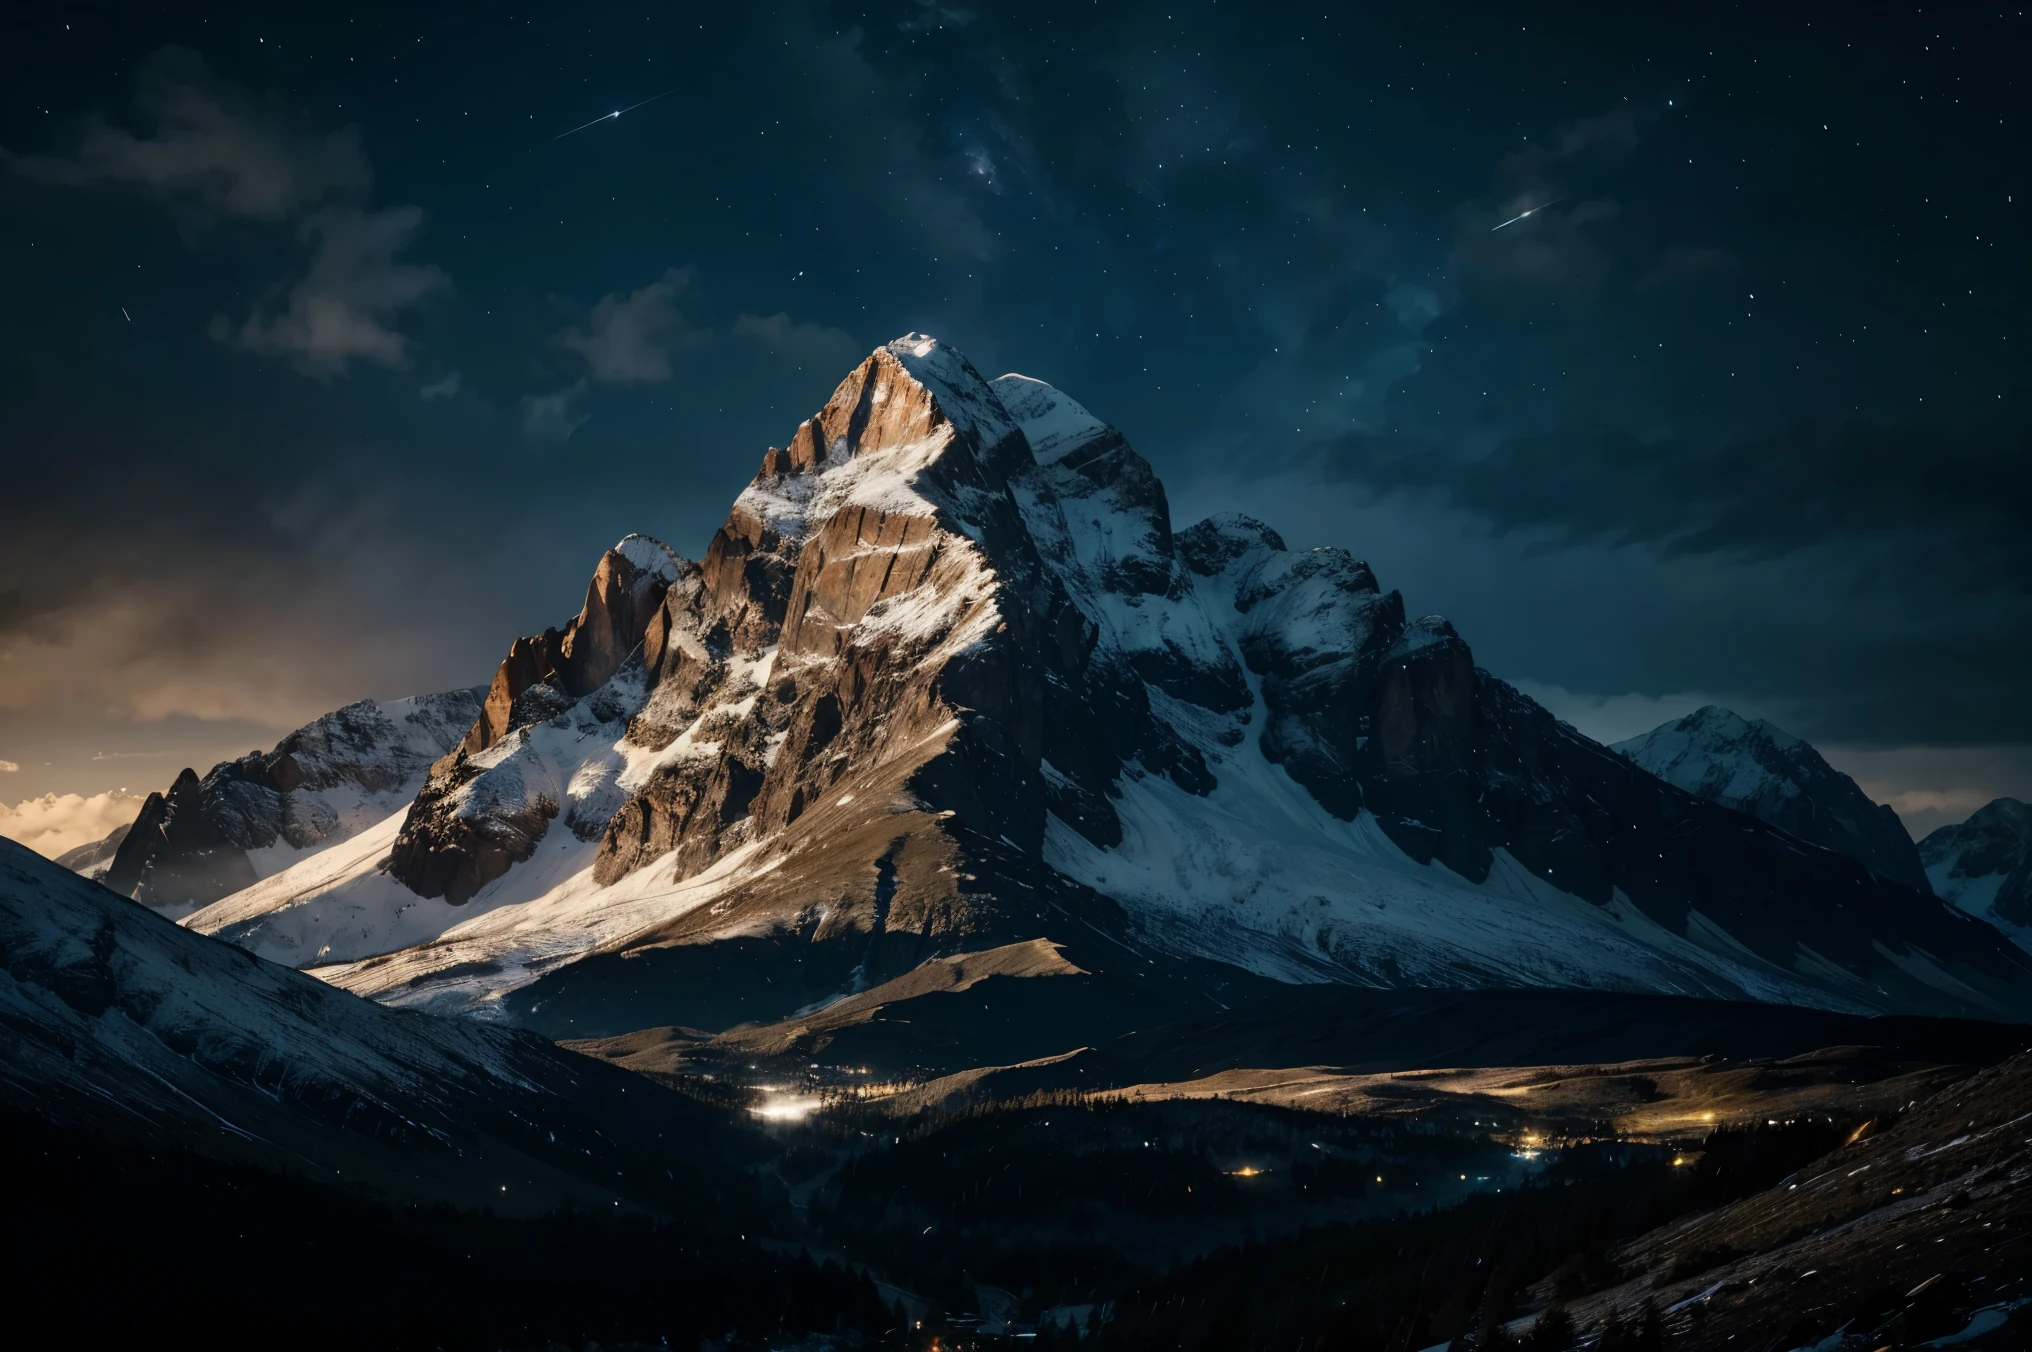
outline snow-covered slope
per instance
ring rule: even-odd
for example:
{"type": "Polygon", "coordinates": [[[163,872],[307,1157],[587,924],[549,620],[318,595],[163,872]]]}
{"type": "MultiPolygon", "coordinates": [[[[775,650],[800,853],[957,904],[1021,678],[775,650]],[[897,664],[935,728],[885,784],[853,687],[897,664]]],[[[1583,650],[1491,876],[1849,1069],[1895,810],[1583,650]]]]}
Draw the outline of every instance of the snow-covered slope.
{"type": "Polygon", "coordinates": [[[611,1004],[654,1022],[709,1025],[716,1009],[770,1017],[880,984],[931,958],[1045,938],[1166,970],[1385,985],[1547,985],[1671,991],[1871,1009],[2032,1015],[2032,963],[1985,926],[1836,854],[1665,782],[1577,734],[1475,664],[1467,644],[1443,618],[1416,618],[1345,550],[1291,551],[1267,525],[1229,515],[1174,533],[1162,483],[1119,433],[1047,383],[1015,375],[988,382],[951,348],[915,334],[875,351],[762,467],[696,564],[636,536],[605,556],[571,625],[516,642],[465,738],[438,763],[403,820],[210,906],[188,922],[390,1002],[510,1018],[611,1004]]]}
{"type": "Polygon", "coordinates": [[[1870,801],[1853,779],[1834,768],[1809,744],[1764,720],[1746,720],[1729,710],[1711,705],[1612,747],[1639,766],[1682,789],[1753,815],[1809,842],[1847,854],[1883,876],[1921,890],[1931,890],[1917,850],[1893,808],[1870,801]]]}
{"type": "Polygon", "coordinates": [[[185,929],[6,840],[0,840],[0,1102],[59,1123],[122,1140],[187,1147],[406,1200],[540,1212],[565,1202],[611,1208],[620,1176],[631,1206],[679,1203],[681,1196],[653,1157],[669,1153],[657,1133],[689,1131],[684,1149],[710,1154],[725,1143],[707,1111],[518,1031],[389,1010],[185,929]]]}
{"type": "Polygon", "coordinates": [[[334,711],[291,733],[272,750],[221,763],[203,777],[186,768],[166,793],[150,793],[135,823],[117,843],[102,876],[108,886],[169,916],[180,916],[333,847],[405,810],[424,783],[429,766],[457,743],[480,710],[478,690],[458,690],[392,701],[361,701],[334,711]]]}
{"type": "Polygon", "coordinates": [[[2025,947],[2032,950],[2032,807],[2016,799],[1998,798],[1963,822],[1931,832],[1917,847],[1934,892],[1960,909],[1993,923],[2025,947]]]}

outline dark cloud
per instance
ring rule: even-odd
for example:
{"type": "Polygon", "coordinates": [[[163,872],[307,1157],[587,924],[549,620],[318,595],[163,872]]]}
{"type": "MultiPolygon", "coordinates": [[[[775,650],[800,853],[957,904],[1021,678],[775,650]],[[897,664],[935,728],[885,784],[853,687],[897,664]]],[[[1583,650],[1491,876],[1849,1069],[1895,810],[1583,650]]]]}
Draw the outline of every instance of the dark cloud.
{"type": "Polygon", "coordinates": [[[581,379],[566,387],[544,395],[524,396],[521,402],[522,432],[529,440],[561,446],[568,442],[574,433],[590,419],[591,415],[579,412],[576,406],[587,390],[586,381],[581,379]]]}
{"type": "Polygon", "coordinates": [[[694,281],[695,269],[667,268],[658,280],[626,294],[608,293],[593,306],[584,328],[570,327],[557,336],[559,344],[583,357],[590,378],[604,384],[662,383],[672,378],[672,350],[686,338],[683,317],[677,309],[677,297],[694,281]]]}
{"type": "Polygon", "coordinates": [[[136,78],[134,103],[151,129],[142,136],[91,116],[74,152],[62,155],[8,156],[16,170],[45,181],[76,186],[119,185],[137,187],[211,215],[275,223],[285,222],[328,203],[363,201],[371,188],[372,174],[353,128],[322,134],[232,84],[216,79],[200,54],[169,46],[144,59],[136,78]]]}
{"type": "Polygon", "coordinates": [[[451,290],[442,268],[398,260],[421,231],[425,212],[417,205],[374,210],[367,205],[373,177],[355,129],[321,135],[278,107],[213,74],[202,57],[181,47],[165,47],[145,58],[135,78],[135,103],[154,128],[144,137],[92,117],[74,153],[10,158],[29,177],[71,186],[128,185],[148,190],[169,205],[193,209],[203,216],[275,224],[297,221],[297,238],[312,251],[306,270],[275,306],[263,304],[238,323],[215,314],[207,331],[245,352],[282,358],[306,374],[325,381],[345,374],[354,360],[398,368],[407,365],[410,340],[393,326],[398,318],[425,299],[451,290]]]}
{"type": "Polygon", "coordinates": [[[214,323],[213,333],[249,353],[282,357],[307,374],[326,379],[344,375],[356,359],[396,369],[408,366],[410,341],[394,324],[404,313],[428,299],[451,291],[450,280],[440,267],[399,260],[423,228],[422,208],[409,206],[369,213],[350,209],[323,211],[306,220],[299,235],[315,247],[307,273],[291,287],[281,307],[272,313],[260,307],[235,329],[222,318],[214,323]]]}
{"type": "Polygon", "coordinates": [[[857,339],[843,330],[809,321],[796,321],[786,311],[764,316],[743,313],[736,316],[731,326],[732,337],[758,344],[779,359],[821,372],[844,372],[865,355],[871,345],[857,339]]]}
{"type": "Polygon", "coordinates": [[[1507,440],[1485,453],[1457,444],[1350,435],[1322,453],[1322,467],[1385,492],[1424,493],[1470,513],[1499,532],[1543,530],[1564,544],[1649,545],[1669,554],[1715,554],[1764,561],[1811,548],[1884,540],[1907,551],[1906,570],[1917,579],[1952,578],[1962,589],[2027,595],[2032,584],[2032,437],[2019,425],[1882,424],[1850,421],[1800,424],[1774,434],[1707,445],[1680,438],[1644,438],[1619,429],[1580,429],[1507,440]]]}

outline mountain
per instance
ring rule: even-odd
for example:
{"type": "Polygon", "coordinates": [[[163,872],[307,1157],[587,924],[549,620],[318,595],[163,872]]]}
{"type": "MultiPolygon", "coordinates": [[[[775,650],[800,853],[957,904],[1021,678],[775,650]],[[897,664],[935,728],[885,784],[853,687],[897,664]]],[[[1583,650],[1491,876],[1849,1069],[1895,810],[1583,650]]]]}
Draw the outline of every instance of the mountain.
{"type": "Polygon", "coordinates": [[[200,910],[186,923],[383,1001],[597,1037],[647,1026],[769,1022],[877,987],[932,961],[1047,939],[1061,961],[1110,985],[1216,1008],[1227,985],[1561,986],[1774,1001],[1843,1009],[2032,1017],[2032,958],[1926,894],[1666,782],[1578,734],[1485,670],[1444,618],[1418,617],[1342,549],[1290,550],[1270,526],[1229,514],[1174,532],[1162,483],[1121,434],[1048,384],[1015,374],[989,382],[953,349],[916,334],[873,352],[762,466],[695,564],[638,535],[607,552],[572,623],[514,643],[473,722],[409,804],[342,843],[200,910]]]}
{"type": "Polygon", "coordinates": [[[1853,779],[1829,765],[1811,745],[1762,720],[1750,721],[1722,707],[1709,705],[1611,748],[1647,771],[1684,790],[1757,817],[1805,841],[1850,856],[1882,876],[1923,891],[1932,890],[1914,844],[1894,809],[1871,801],[1853,779]]]}
{"type": "Polygon", "coordinates": [[[481,710],[477,690],[461,690],[386,702],[363,700],[325,715],[288,735],[273,749],[219,764],[201,778],[187,767],[166,792],[150,793],[133,824],[64,857],[65,865],[102,878],[110,888],[168,915],[182,915],[340,842],[407,803],[423,785],[429,765],[454,745],[481,710]]]}
{"type": "Polygon", "coordinates": [[[2032,806],[2014,799],[1999,797],[1958,825],[1940,828],[1920,842],[1918,849],[1934,892],[1960,909],[1988,920],[2014,936],[2020,944],[2032,949],[2032,806]]]}
{"type": "Polygon", "coordinates": [[[99,840],[79,846],[56,857],[55,863],[99,881],[103,878],[119,848],[133,827],[131,822],[117,827],[99,840]]]}
{"type": "Polygon", "coordinates": [[[178,926],[12,842],[0,841],[0,1107],[116,1143],[180,1148],[412,1202],[447,1202],[536,1215],[562,1203],[678,1210],[697,1202],[698,1181],[667,1178],[662,1162],[676,1140],[702,1158],[736,1158],[741,1149],[718,1113],[518,1030],[391,1010],[178,926]]]}

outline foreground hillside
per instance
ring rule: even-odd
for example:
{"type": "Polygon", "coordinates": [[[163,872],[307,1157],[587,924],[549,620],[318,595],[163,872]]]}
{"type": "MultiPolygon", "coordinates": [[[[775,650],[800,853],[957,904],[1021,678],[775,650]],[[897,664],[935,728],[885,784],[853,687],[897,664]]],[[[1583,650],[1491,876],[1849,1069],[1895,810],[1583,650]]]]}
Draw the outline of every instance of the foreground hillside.
{"type": "Polygon", "coordinates": [[[514,1214],[540,1213],[564,1204],[693,1215],[709,1204],[732,1217],[748,1204],[741,1182],[726,1171],[746,1149],[715,1112],[520,1032],[386,1009],[211,939],[191,933],[9,841],[0,840],[0,1106],[75,1131],[142,1148],[185,1149],[215,1159],[245,1162],[406,1202],[487,1206],[514,1214]],[[677,1175],[667,1167],[679,1155],[705,1167],[677,1175]]]}

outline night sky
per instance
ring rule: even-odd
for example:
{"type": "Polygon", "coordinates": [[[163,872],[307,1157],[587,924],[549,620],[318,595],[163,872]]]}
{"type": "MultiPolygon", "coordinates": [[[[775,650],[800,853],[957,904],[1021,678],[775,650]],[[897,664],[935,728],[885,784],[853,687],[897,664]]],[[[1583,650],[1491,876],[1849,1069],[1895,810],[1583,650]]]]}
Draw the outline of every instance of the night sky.
{"type": "Polygon", "coordinates": [[[0,470],[0,800],[158,787],[343,703],[486,681],[512,637],[566,619],[603,547],[638,530],[696,557],[768,444],[782,444],[868,348],[913,329],[952,341],[989,376],[1015,369],[1056,383],[1122,430],[1165,479],[1179,526],[1222,508],[1260,515],[1296,546],[1346,545],[1418,612],[1447,614],[1485,665],[1605,740],[1716,701],[1805,735],[1921,832],[2032,784],[2032,450],[2028,446],[2027,20],[2017,5],[1615,8],[1175,4],[430,7],[45,7],[8,19],[0,49],[0,470]]]}

